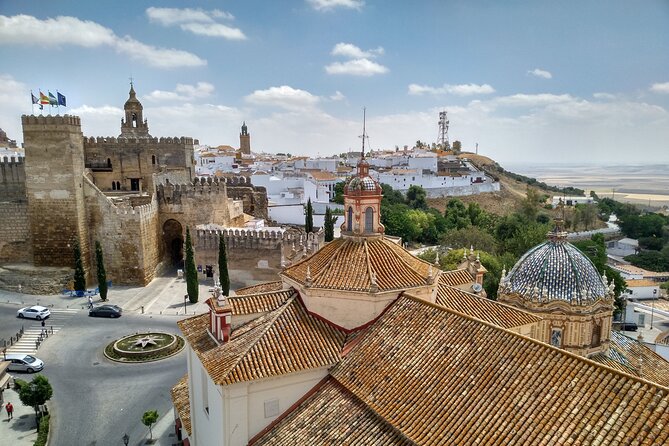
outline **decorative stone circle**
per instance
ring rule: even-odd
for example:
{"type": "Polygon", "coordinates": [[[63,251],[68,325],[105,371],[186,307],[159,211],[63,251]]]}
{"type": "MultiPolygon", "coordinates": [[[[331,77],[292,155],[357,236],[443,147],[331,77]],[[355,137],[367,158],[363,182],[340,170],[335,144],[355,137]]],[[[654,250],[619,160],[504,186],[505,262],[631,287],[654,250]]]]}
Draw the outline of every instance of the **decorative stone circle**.
{"type": "Polygon", "coordinates": [[[185,342],[180,336],[173,334],[161,332],[149,332],[145,333],[137,333],[123,337],[109,344],[105,349],[105,356],[110,359],[119,362],[145,362],[161,360],[176,354],[184,348],[185,342]]]}

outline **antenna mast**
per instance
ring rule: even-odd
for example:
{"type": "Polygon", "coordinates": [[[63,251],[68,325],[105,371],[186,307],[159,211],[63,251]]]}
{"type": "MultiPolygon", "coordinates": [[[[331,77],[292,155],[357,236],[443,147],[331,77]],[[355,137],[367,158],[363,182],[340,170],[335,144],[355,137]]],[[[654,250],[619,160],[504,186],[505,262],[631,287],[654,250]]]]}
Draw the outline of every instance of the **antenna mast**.
{"type": "Polygon", "coordinates": [[[364,158],[365,152],[365,148],[366,128],[366,107],[363,107],[363,134],[361,135],[362,141],[362,155],[361,153],[362,158],[364,158]]]}
{"type": "Polygon", "coordinates": [[[450,144],[448,136],[449,121],[447,117],[447,111],[443,111],[439,113],[439,131],[437,140],[437,144],[440,145],[442,150],[450,150],[450,144]]]}

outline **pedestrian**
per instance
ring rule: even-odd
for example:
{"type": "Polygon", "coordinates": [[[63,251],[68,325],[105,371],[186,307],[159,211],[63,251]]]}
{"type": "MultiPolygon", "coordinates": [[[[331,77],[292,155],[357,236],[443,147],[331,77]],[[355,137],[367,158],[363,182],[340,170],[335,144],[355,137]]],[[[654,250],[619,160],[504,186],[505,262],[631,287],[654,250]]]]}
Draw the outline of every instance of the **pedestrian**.
{"type": "Polygon", "coordinates": [[[92,309],[93,307],[93,301],[91,296],[89,296],[88,299],[88,303],[89,309],[92,309]]]}
{"type": "Polygon", "coordinates": [[[8,420],[11,420],[13,417],[13,404],[12,406],[11,402],[7,402],[6,407],[6,411],[8,415],[8,420]]]}

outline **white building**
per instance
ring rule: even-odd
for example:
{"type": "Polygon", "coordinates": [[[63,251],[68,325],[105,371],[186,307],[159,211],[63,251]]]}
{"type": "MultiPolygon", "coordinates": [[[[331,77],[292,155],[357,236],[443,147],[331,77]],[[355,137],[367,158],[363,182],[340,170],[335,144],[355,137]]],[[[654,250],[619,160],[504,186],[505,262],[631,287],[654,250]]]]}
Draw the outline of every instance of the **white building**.
{"type": "Polygon", "coordinates": [[[636,254],[639,249],[639,245],[638,240],[633,239],[629,238],[623,238],[623,239],[612,241],[607,242],[607,246],[606,250],[607,254],[620,257],[624,257],[630,255],[636,254]]]}
{"type": "Polygon", "coordinates": [[[565,196],[565,197],[555,195],[552,199],[552,204],[553,208],[557,207],[561,201],[566,206],[574,206],[577,204],[594,204],[594,198],[590,196],[585,197],[575,196],[565,196]]]}

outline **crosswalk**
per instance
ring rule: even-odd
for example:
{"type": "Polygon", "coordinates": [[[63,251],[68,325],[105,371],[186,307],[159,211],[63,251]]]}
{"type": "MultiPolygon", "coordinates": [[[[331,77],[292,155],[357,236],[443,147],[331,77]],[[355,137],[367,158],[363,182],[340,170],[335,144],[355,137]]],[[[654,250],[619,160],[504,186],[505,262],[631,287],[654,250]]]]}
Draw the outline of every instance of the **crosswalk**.
{"type": "MultiPolygon", "coordinates": [[[[45,327],[41,327],[41,321],[37,321],[29,319],[24,319],[24,332],[22,337],[10,347],[7,348],[7,354],[12,353],[35,354],[38,348],[37,343],[43,330],[47,330],[49,338],[54,335],[65,326],[66,322],[75,314],[82,310],[74,309],[51,309],[51,316],[45,320],[45,327]]],[[[42,337],[43,341],[47,337],[42,337]]]]}

